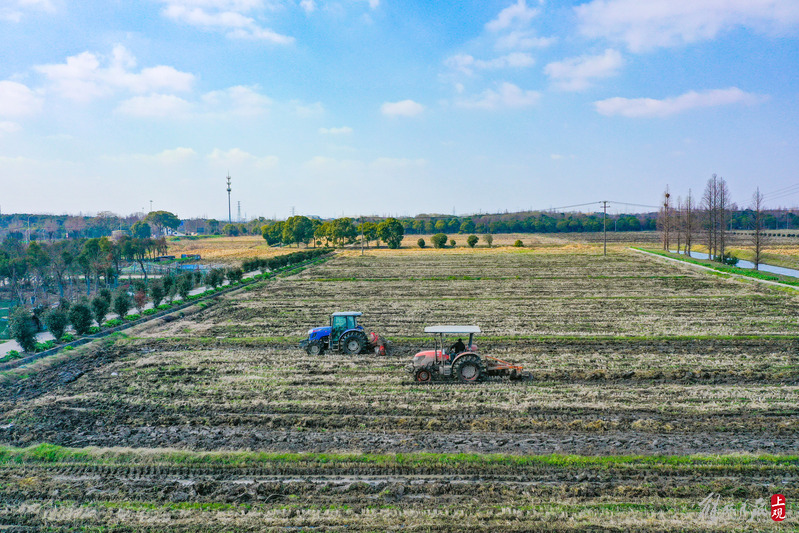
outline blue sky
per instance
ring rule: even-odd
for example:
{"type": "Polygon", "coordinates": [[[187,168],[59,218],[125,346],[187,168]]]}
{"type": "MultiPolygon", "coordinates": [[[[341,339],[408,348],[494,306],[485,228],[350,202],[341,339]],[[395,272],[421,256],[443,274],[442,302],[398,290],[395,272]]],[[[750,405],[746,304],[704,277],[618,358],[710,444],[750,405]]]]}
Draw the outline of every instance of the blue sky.
{"type": "Polygon", "coordinates": [[[556,207],[606,199],[655,206],[667,184],[674,196],[699,195],[713,172],[726,178],[735,202],[746,206],[758,186],[773,206],[799,204],[799,193],[779,194],[799,180],[799,2],[788,0],[599,0],[572,2],[525,0],[437,2],[382,0],[0,0],[0,209],[4,212],[91,213],[108,210],[124,215],[154,206],[182,216],[227,217],[226,174],[231,173],[234,218],[238,201],[247,216],[287,217],[291,212],[329,216],[489,212],[556,207]]]}

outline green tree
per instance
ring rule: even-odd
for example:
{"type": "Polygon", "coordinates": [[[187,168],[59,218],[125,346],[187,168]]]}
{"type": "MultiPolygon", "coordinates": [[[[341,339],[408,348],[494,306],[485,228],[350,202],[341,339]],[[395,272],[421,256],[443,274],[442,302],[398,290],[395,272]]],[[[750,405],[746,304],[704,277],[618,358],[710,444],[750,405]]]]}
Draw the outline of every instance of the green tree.
{"type": "Polygon", "coordinates": [[[157,279],[152,279],[149,284],[148,291],[153,304],[153,308],[158,307],[164,299],[166,295],[166,290],[164,284],[161,280],[157,279]]]}
{"type": "Polygon", "coordinates": [[[151,226],[146,222],[141,220],[134,223],[131,227],[130,231],[133,238],[142,239],[146,239],[152,237],[152,231],[151,226]]]}
{"type": "Polygon", "coordinates": [[[120,318],[124,318],[132,306],[131,296],[128,293],[126,288],[120,288],[115,295],[112,306],[113,306],[113,310],[120,318]]]}
{"type": "Polygon", "coordinates": [[[314,226],[311,220],[305,216],[299,215],[291,217],[284,222],[282,236],[282,241],[286,244],[296,243],[298,247],[301,242],[307,244],[314,236],[314,226]]]}
{"type": "Polygon", "coordinates": [[[188,298],[189,294],[194,287],[193,276],[192,274],[185,274],[178,277],[177,287],[177,291],[181,298],[184,301],[188,298]]]}
{"type": "Polygon", "coordinates": [[[155,211],[148,213],[144,220],[154,226],[156,230],[156,234],[160,236],[164,233],[164,229],[176,230],[180,225],[180,219],[173,213],[166,211],[155,211]]]}
{"type": "Polygon", "coordinates": [[[513,246],[516,247],[523,247],[524,245],[522,241],[520,240],[516,240],[513,246]]]}
{"type": "Polygon", "coordinates": [[[453,239],[450,239],[450,243],[451,247],[455,247],[456,245],[456,241],[453,237],[453,239]]]}
{"type": "Polygon", "coordinates": [[[489,248],[492,247],[493,241],[493,236],[490,234],[484,234],[483,237],[484,242],[486,242],[486,243],[489,248]]]}
{"type": "Polygon", "coordinates": [[[57,341],[62,338],[69,323],[68,313],[59,308],[54,308],[45,313],[43,317],[44,324],[57,341]]]}
{"type": "Polygon", "coordinates": [[[423,238],[419,238],[417,242],[417,245],[421,248],[425,248],[426,244],[425,240],[423,238]]]}
{"type": "Polygon", "coordinates": [[[98,294],[91,302],[92,313],[93,313],[95,319],[100,327],[105,321],[105,317],[108,313],[111,305],[111,301],[102,296],[98,294]]]}
{"type": "Polygon", "coordinates": [[[229,236],[238,236],[240,233],[240,227],[236,224],[225,224],[222,229],[222,234],[229,236]]]}
{"type": "Polygon", "coordinates": [[[445,248],[447,241],[447,235],[443,233],[437,233],[430,238],[433,244],[434,248],[445,248]]]}
{"type": "Polygon", "coordinates": [[[69,319],[76,332],[80,335],[84,335],[89,333],[93,320],[92,312],[84,300],[71,306],[69,313],[69,319]]]}
{"type": "Polygon", "coordinates": [[[31,313],[23,306],[17,306],[9,316],[8,323],[8,330],[11,337],[16,340],[25,352],[34,352],[36,343],[36,329],[33,322],[31,313]]]}
{"type": "Polygon", "coordinates": [[[475,231],[475,222],[471,219],[466,219],[460,224],[459,231],[461,233],[470,233],[475,231]]]}
{"type": "Polygon", "coordinates": [[[386,243],[389,248],[394,249],[400,248],[401,243],[404,236],[404,227],[399,221],[394,218],[388,218],[379,224],[377,228],[378,236],[386,243]]]}
{"type": "Polygon", "coordinates": [[[476,235],[470,235],[467,239],[467,243],[469,247],[474,248],[477,243],[478,243],[479,239],[476,235]]]}
{"type": "Polygon", "coordinates": [[[209,231],[212,234],[217,234],[219,230],[219,226],[220,222],[218,220],[214,219],[210,219],[206,222],[208,223],[209,231]]]}

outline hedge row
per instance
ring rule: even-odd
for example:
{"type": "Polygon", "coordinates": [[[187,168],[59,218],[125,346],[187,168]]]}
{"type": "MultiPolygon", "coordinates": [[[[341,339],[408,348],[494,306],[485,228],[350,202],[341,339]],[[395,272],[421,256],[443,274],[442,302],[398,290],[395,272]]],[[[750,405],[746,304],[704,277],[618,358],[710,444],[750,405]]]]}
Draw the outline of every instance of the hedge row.
{"type": "Polygon", "coordinates": [[[334,249],[325,247],[326,248],[317,248],[309,250],[295,252],[270,258],[258,258],[247,260],[242,263],[242,269],[246,272],[257,270],[266,271],[271,271],[297,264],[331,253],[334,249]]]}

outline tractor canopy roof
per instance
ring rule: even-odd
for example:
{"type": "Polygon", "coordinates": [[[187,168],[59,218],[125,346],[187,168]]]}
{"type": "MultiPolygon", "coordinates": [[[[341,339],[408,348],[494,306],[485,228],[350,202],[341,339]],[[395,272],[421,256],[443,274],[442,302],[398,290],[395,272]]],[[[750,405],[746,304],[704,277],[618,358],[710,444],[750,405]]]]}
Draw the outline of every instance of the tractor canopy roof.
{"type": "Polygon", "coordinates": [[[441,325],[439,326],[429,326],[424,329],[425,333],[442,334],[466,334],[481,333],[479,326],[473,325],[441,325]]]}
{"type": "Polygon", "coordinates": [[[335,312],[330,315],[334,317],[337,316],[360,316],[364,313],[360,312],[348,311],[344,311],[342,312],[335,312]]]}

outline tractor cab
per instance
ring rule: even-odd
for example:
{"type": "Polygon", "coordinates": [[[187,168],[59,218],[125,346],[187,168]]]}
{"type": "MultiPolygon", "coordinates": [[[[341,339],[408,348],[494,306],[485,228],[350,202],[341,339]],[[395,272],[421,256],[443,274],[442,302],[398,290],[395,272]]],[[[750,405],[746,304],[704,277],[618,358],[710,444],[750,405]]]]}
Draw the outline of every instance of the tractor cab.
{"type": "Polygon", "coordinates": [[[339,350],[339,343],[345,332],[349,332],[353,330],[363,332],[363,327],[357,324],[357,317],[362,316],[362,312],[335,312],[330,316],[329,348],[332,350],[339,350]]]}

